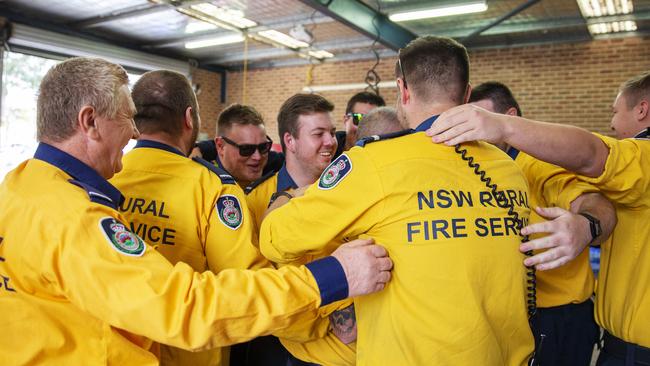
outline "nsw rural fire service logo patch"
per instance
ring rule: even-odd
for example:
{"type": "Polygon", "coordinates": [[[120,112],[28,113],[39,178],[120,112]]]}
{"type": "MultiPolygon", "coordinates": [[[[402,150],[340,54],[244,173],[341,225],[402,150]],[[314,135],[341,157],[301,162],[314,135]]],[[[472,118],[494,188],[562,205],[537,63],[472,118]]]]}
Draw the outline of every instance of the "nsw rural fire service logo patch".
{"type": "Polygon", "coordinates": [[[122,254],[138,257],[144,254],[146,247],[141,238],[137,235],[129,231],[125,225],[111,217],[106,217],[99,220],[99,225],[102,232],[107,240],[115,250],[122,254]]]}
{"type": "Polygon", "coordinates": [[[218,216],[221,222],[228,227],[234,230],[238,229],[241,225],[243,220],[241,206],[237,197],[232,195],[222,195],[217,201],[216,207],[218,216]]]}
{"type": "Polygon", "coordinates": [[[324,190],[328,190],[333,188],[351,171],[352,167],[350,159],[344,154],[333,161],[324,171],[320,177],[318,187],[324,190]]]}

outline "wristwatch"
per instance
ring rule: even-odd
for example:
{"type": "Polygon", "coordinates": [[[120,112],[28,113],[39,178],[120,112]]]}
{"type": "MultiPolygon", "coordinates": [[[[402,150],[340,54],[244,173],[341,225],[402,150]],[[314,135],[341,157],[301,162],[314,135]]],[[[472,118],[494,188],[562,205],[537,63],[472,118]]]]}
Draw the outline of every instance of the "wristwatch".
{"type": "Polygon", "coordinates": [[[578,214],[586,218],[589,222],[591,235],[592,235],[592,239],[591,240],[588,244],[592,244],[602,233],[602,229],[601,227],[600,220],[590,214],[582,212],[578,214]]]}
{"type": "Polygon", "coordinates": [[[268,207],[269,206],[270,207],[277,198],[281,196],[284,196],[290,199],[294,198],[294,196],[290,193],[286,191],[279,191],[272,194],[268,207]]]}

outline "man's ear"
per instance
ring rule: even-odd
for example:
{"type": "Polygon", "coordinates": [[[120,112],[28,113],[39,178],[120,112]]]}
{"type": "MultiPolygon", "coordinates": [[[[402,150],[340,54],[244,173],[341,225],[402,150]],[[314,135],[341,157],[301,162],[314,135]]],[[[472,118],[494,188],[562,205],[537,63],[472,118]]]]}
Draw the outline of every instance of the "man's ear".
{"type": "Polygon", "coordinates": [[[468,83],[465,94],[463,99],[463,103],[461,104],[465,104],[468,103],[471,95],[472,87],[470,83],[468,83]]]}
{"type": "Polygon", "coordinates": [[[638,121],[641,121],[647,118],[649,110],[648,110],[650,106],[647,100],[646,99],[642,99],[637,105],[636,107],[635,114],[638,121]]]}
{"type": "Polygon", "coordinates": [[[411,97],[409,88],[405,88],[404,86],[403,79],[398,77],[397,82],[398,88],[399,90],[400,102],[402,105],[407,104],[410,100],[411,97]]]}
{"type": "Polygon", "coordinates": [[[284,145],[288,151],[295,152],[295,139],[289,132],[285,132],[283,136],[284,145]]]}
{"type": "Polygon", "coordinates": [[[98,140],[100,137],[100,133],[98,128],[97,119],[97,113],[93,106],[85,105],[80,110],[77,117],[77,124],[80,131],[82,131],[85,135],[94,140],[98,140]]]}
{"type": "Polygon", "coordinates": [[[187,129],[192,129],[193,127],[193,122],[192,111],[192,107],[188,106],[185,111],[184,116],[184,128],[187,129]]]}
{"type": "Polygon", "coordinates": [[[503,114],[513,116],[518,116],[517,109],[515,107],[511,107],[503,114]]]}

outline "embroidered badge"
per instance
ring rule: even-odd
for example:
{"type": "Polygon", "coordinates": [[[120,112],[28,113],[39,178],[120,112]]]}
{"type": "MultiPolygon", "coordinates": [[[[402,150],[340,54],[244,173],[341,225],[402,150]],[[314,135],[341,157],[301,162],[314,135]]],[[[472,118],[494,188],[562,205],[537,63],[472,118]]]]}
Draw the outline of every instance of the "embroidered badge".
{"type": "Polygon", "coordinates": [[[237,197],[232,195],[224,195],[219,197],[216,204],[217,214],[221,222],[228,227],[234,230],[238,229],[241,225],[243,220],[241,206],[237,197]]]}
{"type": "Polygon", "coordinates": [[[111,217],[106,217],[99,220],[99,225],[102,232],[112,247],[120,253],[131,256],[135,256],[138,257],[144,254],[146,247],[141,238],[137,235],[128,230],[126,226],[115,219],[111,217]]]}
{"type": "Polygon", "coordinates": [[[348,175],[352,168],[351,162],[347,156],[348,155],[343,154],[336,159],[325,169],[320,178],[318,185],[320,189],[327,190],[334,188],[343,178],[348,175]]]}

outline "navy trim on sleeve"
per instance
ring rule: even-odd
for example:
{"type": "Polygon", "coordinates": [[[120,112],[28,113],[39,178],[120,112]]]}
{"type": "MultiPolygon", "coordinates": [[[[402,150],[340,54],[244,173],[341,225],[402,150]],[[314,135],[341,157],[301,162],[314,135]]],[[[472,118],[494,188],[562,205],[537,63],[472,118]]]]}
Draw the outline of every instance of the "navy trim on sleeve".
{"type": "Polygon", "coordinates": [[[153,148],[162,150],[170,152],[181,156],[186,157],[186,155],[176,148],[166,144],[156,141],[148,140],[144,139],[142,140],[138,140],[134,148],[153,148]]]}
{"type": "Polygon", "coordinates": [[[520,151],[517,149],[513,147],[509,147],[506,153],[513,159],[511,160],[516,160],[517,157],[520,151]]]}
{"type": "Polygon", "coordinates": [[[348,297],[349,291],[347,279],[343,267],[335,257],[330,256],[308,263],[306,266],[312,273],[318,285],[321,296],[321,307],[336,301],[342,300],[348,297]]]}
{"type": "Polygon", "coordinates": [[[223,184],[236,184],[235,179],[225,170],[221,168],[216,166],[209,162],[201,158],[195,157],[192,160],[204,166],[217,175],[218,175],[220,179],[223,184]]]}

